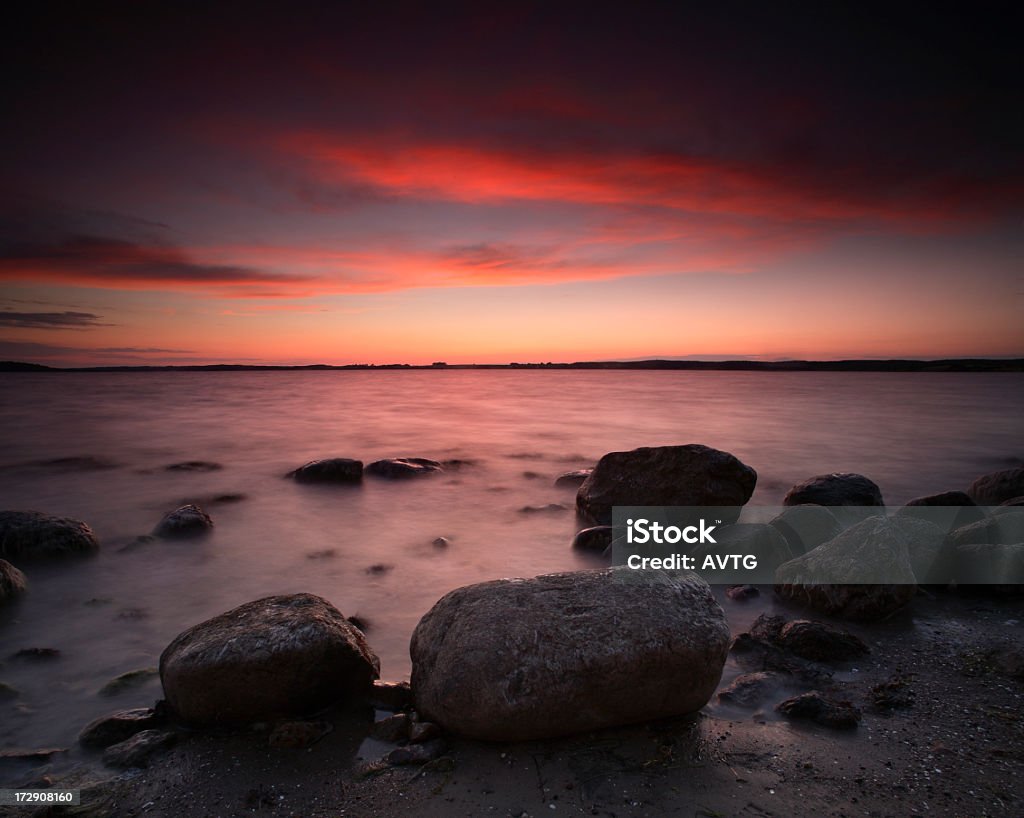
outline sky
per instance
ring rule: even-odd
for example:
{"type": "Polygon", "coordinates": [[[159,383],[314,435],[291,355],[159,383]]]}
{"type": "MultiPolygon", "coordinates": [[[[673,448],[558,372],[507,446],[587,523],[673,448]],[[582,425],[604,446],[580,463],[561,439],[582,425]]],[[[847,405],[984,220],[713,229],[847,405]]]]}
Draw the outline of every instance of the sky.
{"type": "Polygon", "coordinates": [[[978,6],[831,4],[805,6],[722,2],[701,10],[681,3],[240,3],[30,4],[5,21],[0,70],[4,124],[0,136],[0,358],[62,366],[227,363],[490,363],[672,357],[758,359],[1024,357],[1024,53],[1017,42],[1021,13],[978,6]]]}

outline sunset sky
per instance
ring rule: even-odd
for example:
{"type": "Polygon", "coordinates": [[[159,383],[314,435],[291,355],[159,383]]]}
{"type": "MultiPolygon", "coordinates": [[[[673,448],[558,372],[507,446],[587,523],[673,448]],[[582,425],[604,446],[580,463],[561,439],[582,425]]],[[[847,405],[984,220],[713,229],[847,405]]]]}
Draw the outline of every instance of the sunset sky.
{"type": "Polygon", "coordinates": [[[421,3],[305,4],[260,5],[250,3],[133,5],[45,4],[5,21],[0,149],[0,359],[60,365],[163,363],[330,363],[568,361],[655,357],[798,358],[1024,356],[1024,62],[1017,38],[1021,21],[962,5],[954,17],[921,3],[901,12],[861,5],[780,16],[773,4],[716,4],[714,14],[666,4],[477,3],[463,6],[421,3]]]}

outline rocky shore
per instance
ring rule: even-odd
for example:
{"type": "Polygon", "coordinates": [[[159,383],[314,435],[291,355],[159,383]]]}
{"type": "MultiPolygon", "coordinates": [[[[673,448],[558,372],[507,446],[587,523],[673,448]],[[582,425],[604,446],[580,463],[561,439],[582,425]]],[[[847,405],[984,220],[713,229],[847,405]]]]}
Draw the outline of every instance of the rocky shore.
{"type": "MultiPolygon", "coordinates": [[[[863,474],[835,473],[811,477],[785,493],[782,513],[766,524],[738,524],[721,510],[723,540],[774,562],[773,584],[714,590],[695,573],[664,575],[618,567],[481,583],[454,589],[424,614],[411,639],[412,683],[382,683],[372,645],[358,625],[327,599],[303,593],[258,599],[187,628],[163,650],[159,670],[164,697],[153,706],[113,713],[84,726],[79,741],[97,763],[58,776],[49,772],[43,750],[6,751],[0,772],[20,786],[83,786],[86,804],[40,814],[181,815],[581,814],[810,815],[1019,815],[1024,804],[1021,790],[1024,684],[1020,594],[1024,583],[1024,468],[986,474],[967,487],[917,499],[890,514],[877,485],[863,474]],[[730,628],[728,613],[758,595],[770,598],[771,611],[740,632],[730,628]],[[997,585],[963,581],[982,559],[1000,564],[1005,581],[997,585]],[[862,565],[884,566],[888,582],[863,582],[862,565]]],[[[558,476],[552,489],[575,488],[579,530],[571,546],[610,556],[613,506],[691,506],[729,511],[748,503],[758,479],[755,470],[727,452],[692,444],[608,453],[592,468],[558,476]]],[[[101,546],[86,523],[32,511],[0,511],[0,603],[33,590],[16,566],[23,562],[89,557],[101,546]]],[[[468,464],[404,456],[364,465],[354,458],[327,458],[297,467],[286,478],[356,490],[363,479],[421,480],[468,464]]],[[[203,538],[215,524],[210,514],[192,502],[167,512],[139,542],[203,538]]]]}

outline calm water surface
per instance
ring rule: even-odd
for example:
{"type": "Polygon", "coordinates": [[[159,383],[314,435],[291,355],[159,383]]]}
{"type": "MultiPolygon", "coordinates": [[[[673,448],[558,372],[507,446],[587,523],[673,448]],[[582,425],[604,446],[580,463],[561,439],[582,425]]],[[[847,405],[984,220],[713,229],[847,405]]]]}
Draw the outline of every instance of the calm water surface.
{"type": "MultiPolygon", "coordinates": [[[[0,374],[0,508],[33,509],[86,520],[104,545],[98,558],[58,564],[23,566],[31,588],[18,602],[0,609],[0,680],[20,690],[17,700],[0,701],[0,747],[70,745],[86,720],[114,709],[149,704],[160,695],[156,679],[113,697],[98,696],[100,686],[122,672],[156,665],[161,649],[182,629],[234,606],[268,594],[309,591],[368,621],[368,639],[381,658],[384,679],[408,676],[408,639],[419,617],[443,594],[460,584],[597,565],[568,547],[577,524],[572,512],[524,514],[523,506],[573,502],[573,492],[551,485],[562,471],[588,466],[605,452],[647,445],[702,443],[732,452],[759,472],[753,504],[778,505],[789,485],[814,474],[837,470],[862,472],[877,481],[890,504],[931,492],[964,488],[981,473],[1021,463],[1024,452],[1024,375],[1007,374],[452,371],[0,374]],[[402,483],[367,478],[361,488],[297,485],[282,476],[307,460],[329,456],[462,458],[476,462],[458,471],[402,483]],[[212,535],[198,542],[158,542],[120,551],[180,502],[244,493],[242,502],[205,504],[217,524],[212,535]],[[77,455],[110,460],[106,470],[69,471],[28,464],[77,455]],[[25,647],[57,647],[62,657],[42,665],[8,658],[25,647]],[[216,461],[224,468],[208,473],[170,472],[165,466],[187,460],[216,461]],[[431,545],[441,535],[452,541],[446,550],[431,545]]],[[[758,609],[730,607],[730,615],[752,620],[758,609]]]]}

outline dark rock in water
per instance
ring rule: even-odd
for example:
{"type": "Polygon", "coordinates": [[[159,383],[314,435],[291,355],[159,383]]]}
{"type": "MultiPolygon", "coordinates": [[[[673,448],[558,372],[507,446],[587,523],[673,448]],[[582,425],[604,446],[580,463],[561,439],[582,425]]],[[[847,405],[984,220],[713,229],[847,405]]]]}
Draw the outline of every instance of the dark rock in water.
{"type": "Polygon", "coordinates": [[[436,548],[442,549],[446,548],[450,545],[450,541],[447,537],[439,536],[434,539],[431,544],[436,548]]]}
{"type": "Polygon", "coordinates": [[[304,555],[307,559],[314,560],[333,559],[337,557],[338,553],[337,549],[329,548],[330,549],[325,549],[308,552],[304,555]]]}
{"type": "Polygon", "coordinates": [[[137,733],[130,738],[108,747],[103,754],[103,763],[109,766],[122,769],[147,767],[152,757],[160,752],[169,748],[177,742],[178,736],[174,732],[155,729],[148,729],[137,733]]]}
{"type": "Polygon", "coordinates": [[[394,569],[394,564],[377,563],[367,567],[364,572],[369,575],[378,576],[383,575],[394,569]]]}
{"type": "Polygon", "coordinates": [[[561,513],[569,510],[569,507],[563,504],[552,503],[540,506],[534,506],[528,505],[519,509],[520,513],[528,514],[545,513],[561,513]]]}
{"type": "Polygon", "coordinates": [[[393,479],[400,479],[421,476],[443,471],[443,467],[440,462],[423,458],[392,458],[372,462],[366,468],[366,472],[382,478],[393,479]]]}
{"type": "Polygon", "coordinates": [[[471,459],[463,459],[455,458],[441,461],[441,465],[443,469],[451,471],[457,471],[467,466],[473,466],[478,465],[478,461],[471,459]]]}
{"type": "Polygon", "coordinates": [[[35,461],[27,465],[35,467],[50,469],[57,471],[74,472],[109,470],[119,467],[117,463],[103,457],[87,456],[71,456],[47,460],[35,461]]]}
{"type": "Polygon", "coordinates": [[[20,695],[18,689],[4,682],[0,682],[0,701],[14,699],[20,695]]]}
{"type": "Polygon", "coordinates": [[[16,560],[31,560],[91,554],[98,550],[99,544],[92,530],[83,522],[67,518],[56,517],[33,511],[0,511],[0,558],[16,560]]]}
{"type": "Polygon", "coordinates": [[[535,480],[540,478],[544,476],[537,472],[533,471],[522,471],[522,478],[530,480],[535,480]]]}
{"type": "Polygon", "coordinates": [[[370,730],[369,737],[385,742],[394,743],[405,742],[408,738],[411,722],[409,716],[404,713],[398,713],[374,723],[370,730]]]}
{"type": "Polygon", "coordinates": [[[164,468],[168,471],[189,472],[198,472],[202,473],[220,470],[224,467],[219,463],[204,461],[187,461],[169,465],[164,468]]]}
{"type": "Polygon", "coordinates": [[[341,699],[366,696],[379,673],[379,662],[360,630],[354,628],[330,602],[309,593],[269,597],[251,602],[192,627],[175,638],[160,657],[160,673],[168,705],[184,722],[198,725],[245,723],[283,716],[300,716],[315,712],[341,699]]]}
{"type": "Polygon", "coordinates": [[[1013,511],[997,515],[957,529],[950,533],[950,541],[957,546],[972,544],[1012,544],[1024,542],[1024,510],[1017,510],[1012,506],[1013,511]]]}
{"type": "Polygon", "coordinates": [[[731,684],[718,693],[718,701],[744,708],[756,708],[777,690],[781,682],[781,678],[775,673],[758,671],[742,674],[734,679],[731,684]]]}
{"type": "MultiPolygon", "coordinates": [[[[611,524],[613,506],[639,506],[740,507],[748,501],[756,485],[757,473],[731,454],[698,444],[680,446],[647,447],[625,452],[614,452],[604,455],[578,490],[576,504],[581,514],[599,524],[611,524]]],[[[724,522],[734,522],[737,514],[720,513],[724,522]]]]}
{"type": "Polygon", "coordinates": [[[824,613],[857,621],[868,621],[884,618],[907,604],[915,596],[917,581],[911,559],[912,538],[907,533],[907,524],[881,517],[870,517],[809,552],[782,565],[775,571],[775,590],[780,596],[824,613]]]}
{"type": "Polygon", "coordinates": [[[819,622],[804,620],[794,620],[786,624],[781,630],[778,641],[779,646],[805,659],[827,662],[851,659],[870,653],[868,647],[860,638],[841,629],[819,622]]]}
{"type": "Polygon", "coordinates": [[[558,476],[554,482],[554,486],[562,488],[578,488],[592,473],[593,469],[580,469],[566,472],[558,476]]]}
{"type": "Polygon", "coordinates": [[[997,506],[1006,501],[1024,495],[1024,468],[1014,468],[987,474],[976,479],[967,490],[967,494],[980,506],[997,506]]]}
{"type": "Polygon", "coordinates": [[[633,571],[625,567],[539,576],[531,579],[498,580],[460,588],[447,594],[421,619],[411,639],[412,685],[417,713],[449,731],[484,740],[510,741],[550,737],[695,712],[708,702],[720,678],[729,642],[729,627],[708,585],[694,575],[633,571]]]}
{"type": "Polygon", "coordinates": [[[386,760],[393,765],[421,765],[441,757],[447,749],[447,744],[441,739],[434,739],[426,742],[413,744],[393,750],[386,756],[386,760]]]}
{"type": "Polygon", "coordinates": [[[861,720],[860,710],[848,701],[839,701],[832,699],[817,691],[812,691],[785,700],[775,707],[777,711],[789,718],[810,720],[818,724],[835,729],[855,729],[861,720]]]}
{"type": "Polygon", "coordinates": [[[733,585],[726,588],[726,596],[730,599],[736,601],[745,601],[756,597],[760,595],[760,591],[756,586],[750,585],[733,585]]]}
{"type": "Polygon", "coordinates": [[[194,537],[208,533],[214,526],[212,518],[198,506],[189,504],[168,513],[163,517],[154,529],[154,534],[160,537],[177,539],[194,537]]]}
{"type": "Polygon", "coordinates": [[[45,761],[58,754],[67,752],[67,748],[50,747],[45,748],[34,748],[30,749],[22,748],[7,749],[0,751],[0,760],[35,761],[45,761]]]}
{"type": "Polygon", "coordinates": [[[404,710],[412,706],[412,693],[410,684],[406,682],[388,682],[375,680],[371,689],[366,698],[368,703],[373,707],[394,712],[404,710]]]}
{"type": "Polygon", "coordinates": [[[134,670],[121,674],[105,684],[99,691],[100,696],[113,696],[130,689],[136,688],[159,674],[156,667],[148,667],[134,670]]]}
{"type": "MultiPolygon", "coordinates": [[[[873,481],[862,475],[854,473],[833,473],[814,477],[792,487],[787,493],[783,501],[784,506],[793,506],[805,504],[814,504],[831,507],[851,506],[856,507],[880,507],[884,505],[880,489],[873,481]]],[[[870,512],[854,512],[851,519],[866,516],[870,512]]]]}
{"type": "Polygon", "coordinates": [[[572,541],[572,548],[599,553],[603,553],[611,546],[613,537],[613,526],[595,526],[580,530],[575,535],[572,541]]]}
{"type": "Polygon", "coordinates": [[[84,727],[78,738],[79,743],[85,746],[103,748],[121,742],[142,731],[163,725],[166,720],[165,715],[153,708],[137,708],[119,711],[96,719],[84,727]]]}
{"type": "Polygon", "coordinates": [[[17,660],[38,661],[48,661],[54,659],[59,658],[61,651],[54,648],[42,648],[36,647],[34,648],[27,648],[21,649],[12,655],[12,658],[17,660]]]}
{"type": "Polygon", "coordinates": [[[285,721],[277,724],[271,732],[268,738],[269,746],[275,748],[298,749],[304,749],[311,746],[328,734],[333,731],[333,725],[324,721],[285,721]]]}
{"type": "Polygon", "coordinates": [[[772,643],[777,642],[781,635],[781,632],[786,623],[785,617],[778,615],[773,615],[762,613],[757,618],[752,624],[749,630],[750,635],[756,639],[772,643]]]}
{"type": "Polygon", "coordinates": [[[0,604],[25,591],[27,587],[27,581],[25,575],[8,561],[0,559],[0,604]]]}
{"type": "Polygon", "coordinates": [[[361,482],[363,475],[363,463],[359,460],[344,458],[331,458],[309,462],[285,475],[299,482],[310,483],[352,483],[361,482]]]}
{"type": "Polygon", "coordinates": [[[777,529],[786,539],[795,557],[799,556],[836,537],[841,532],[842,527],[831,511],[823,506],[812,504],[801,504],[791,506],[771,520],[769,524],[777,529]]]}
{"type": "Polygon", "coordinates": [[[951,491],[917,498],[910,501],[894,513],[899,517],[915,517],[931,522],[946,531],[983,520],[986,516],[984,511],[978,507],[968,495],[959,491],[951,491]]]}
{"type": "Polygon", "coordinates": [[[432,722],[420,721],[414,721],[410,724],[409,733],[409,741],[414,744],[427,742],[441,736],[443,732],[440,726],[432,722]]]}

